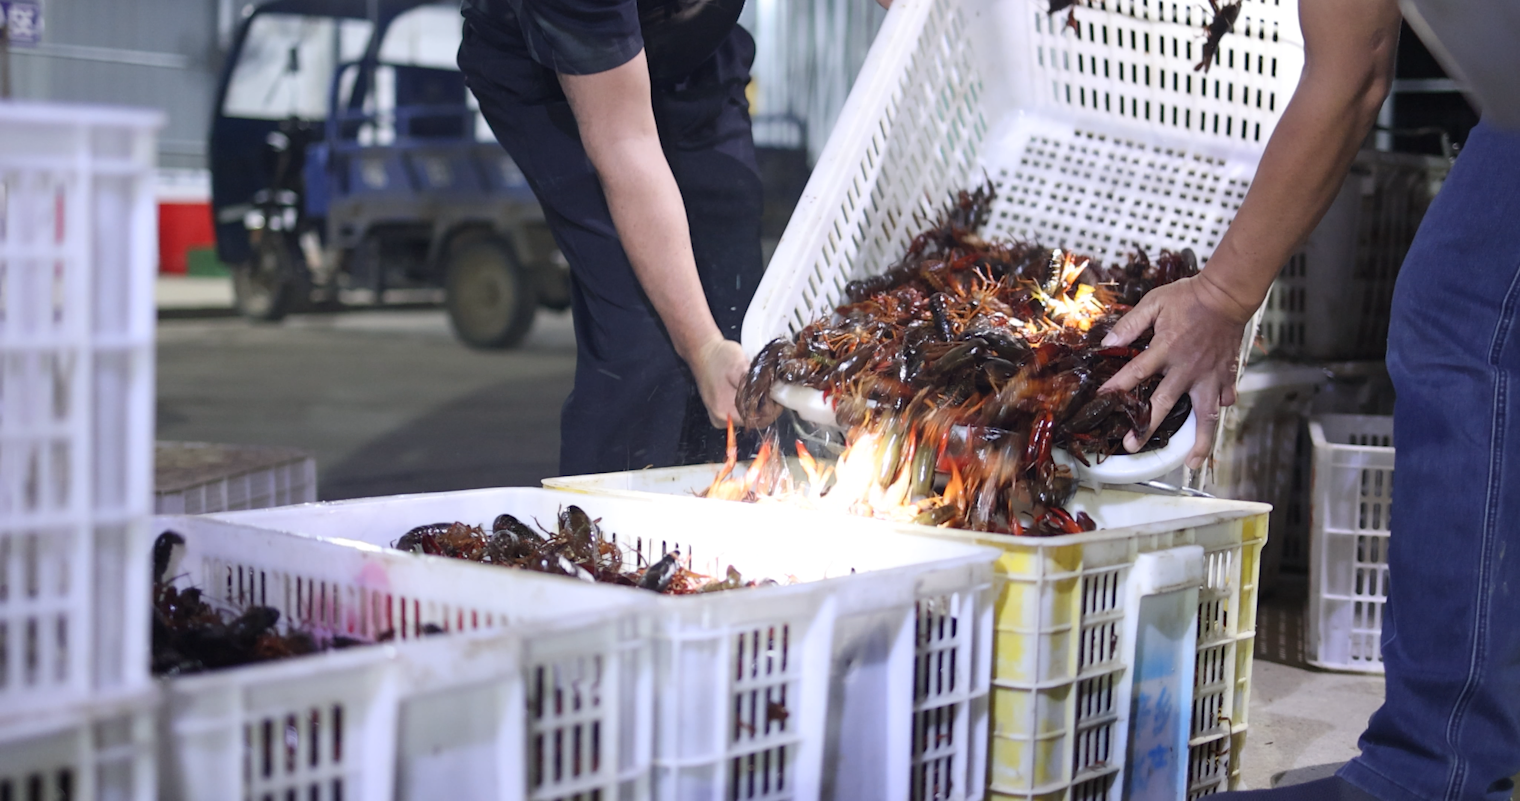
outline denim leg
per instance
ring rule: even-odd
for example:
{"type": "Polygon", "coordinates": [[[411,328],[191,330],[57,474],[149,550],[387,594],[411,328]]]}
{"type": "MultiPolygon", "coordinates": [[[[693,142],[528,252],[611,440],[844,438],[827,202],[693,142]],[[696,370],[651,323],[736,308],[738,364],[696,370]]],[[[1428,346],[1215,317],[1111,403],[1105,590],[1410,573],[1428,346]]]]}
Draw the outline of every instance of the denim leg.
{"type": "Polygon", "coordinates": [[[1394,295],[1387,361],[1397,392],[1394,420],[1397,467],[1394,476],[1389,599],[1382,630],[1387,697],[1360,740],[1362,755],[1341,770],[1341,777],[1386,801],[1482,799],[1507,801],[1512,789],[1509,777],[1520,770],[1520,321],[1520,134],[1478,126],[1426,216],[1402,268],[1394,295]]]}

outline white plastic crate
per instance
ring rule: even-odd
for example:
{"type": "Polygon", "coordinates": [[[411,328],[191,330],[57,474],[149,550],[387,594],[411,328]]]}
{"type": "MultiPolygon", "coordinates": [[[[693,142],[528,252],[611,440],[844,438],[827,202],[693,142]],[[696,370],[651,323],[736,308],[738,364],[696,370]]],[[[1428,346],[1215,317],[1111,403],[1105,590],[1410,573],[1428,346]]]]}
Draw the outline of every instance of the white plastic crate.
{"type": "Polygon", "coordinates": [[[1260,577],[1263,588],[1272,587],[1281,568],[1302,572],[1308,568],[1309,480],[1308,436],[1304,429],[1319,387],[1328,380],[1323,369],[1313,366],[1271,363],[1248,366],[1241,374],[1235,405],[1224,410],[1212,464],[1202,489],[1218,497],[1272,503],[1268,541],[1263,552],[1260,577]]]}
{"type": "MultiPolygon", "coordinates": [[[[1149,787],[1163,796],[1190,798],[1237,786],[1247,721],[1257,593],[1257,568],[1266,533],[1268,507],[1258,503],[1150,495],[1108,489],[1098,494],[1083,489],[1069,509],[1087,511],[1101,528],[1089,534],[1047,538],[994,535],[865,521],[881,528],[985,543],[1004,551],[995,568],[998,591],[992,713],[991,798],[1117,799],[1145,789],[1122,775],[1126,743],[1137,724],[1125,695],[1139,678],[1192,679],[1179,687],[1167,685],[1188,735],[1187,760],[1153,762],[1153,774],[1186,769],[1186,779],[1174,789],[1149,787]],[[1201,545],[1202,583],[1160,581],[1183,554],[1174,550],[1201,545]],[[1187,637],[1192,666],[1168,659],[1167,643],[1177,644],[1176,608],[1197,603],[1187,637]],[[1134,632],[1167,633],[1138,652],[1134,632]],[[1136,669],[1152,653],[1154,671],[1136,669]],[[1152,626],[1137,629],[1142,616],[1152,626]]],[[[633,498],[655,494],[691,496],[710,484],[719,466],[704,465],[549,479],[544,484],[589,495],[633,498]]]]}
{"type": "Polygon", "coordinates": [[[150,689],[136,695],[86,702],[29,716],[22,724],[9,727],[0,736],[0,799],[70,799],[74,801],[153,801],[157,798],[153,744],[157,694],[150,689]]]}
{"type": "Polygon", "coordinates": [[[542,801],[588,797],[643,799],[649,796],[649,755],[638,734],[649,726],[650,672],[642,598],[603,587],[527,574],[511,575],[454,560],[422,559],[357,544],[328,542],[193,517],[160,517],[155,530],[174,530],[186,539],[184,559],[173,568],[177,585],[199,587],[210,604],[235,611],[257,603],[280,610],[280,625],[371,640],[390,631],[395,641],[165,679],[159,796],[168,799],[247,798],[393,799],[484,798],[542,801]],[[428,625],[449,634],[425,637],[428,625]]]}
{"type": "Polygon", "coordinates": [[[1382,673],[1381,631],[1388,584],[1388,551],[1394,455],[1393,418],[1356,415],[1320,415],[1309,422],[1314,460],[1307,653],[1309,664],[1330,669],[1382,673]]]}
{"type": "Polygon", "coordinates": [[[151,459],[154,391],[153,344],[156,235],[153,174],[159,113],[127,109],[0,102],[0,583],[12,590],[0,594],[0,728],[19,717],[81,701],[96,693],[129,693],[148,684],[146,655],[148,546],[144,538],[151,501],[151,459]]]}
{"type": "Polygon", "coordinates": [[[1076,250],[1107,262],[1123,262],[1131,250],[1191,247],[1203,261],[1211,255],[1251,182],[1262,149],[1296,84],[1304,59],[1295,3],[1285,0],[1245,0],[1234,31],[1221,42],[1220,59],[1207,75],[1195,71],[1207,14],[1199,3],[1129,1],[1077,4],[1080,36],[1063,27],[1064,15],[1051,16],[1027,0],[903,0],[892,5],[746,317],[742,340],[749,354],[834,309],[848,281],[886,270],[914,236],[956,190],[970,188],[987,176],[1000,187],[987,232],[1076,250]]]}
{"type": "Polygon", "coordinates": [[[316,461],[309,453],[291,448],[275,448],[190,442],[160,442],[155,446],[155,513],[160,514],[197,514],[272,507],[317,501],[316,461]]]}
{"type": "Polygon", "coordinates": [[[1312,360],[1381,359],[1385,352],[1393,287],[1402,263],[1426,210],[1449,172],[1450,161],[1442,157],[1369,151],[1360,152],[1339,194],[1306,242],[1303,251],[1291,258],[1273,285],[1263,309],[1259,331],[1262,350],[1273,355],[1312,360]]]}
{"type": "Polygon", "coordinates": [[[414,525],[444,521],[487,524],[503,511],[550,525],[564,505],[579,504],[622,544],[653,560],[677,546],[697,571],[720,576],[731,563],[749,578],[794,578],[803,583],[707,595],[660,598],[656,631],[657,705],[654,754],[656,798],[981,799],[985,771],[992,550],[885,533],[865,520],[817,517],[794,510],[708,503],[694,499],[595,497],[525,487],[340,502],[222,515],[218,518],[302,534],[389,544],[414,525]],[[766,714],[772,700],[790,712],[779,722],[766,714]]]}

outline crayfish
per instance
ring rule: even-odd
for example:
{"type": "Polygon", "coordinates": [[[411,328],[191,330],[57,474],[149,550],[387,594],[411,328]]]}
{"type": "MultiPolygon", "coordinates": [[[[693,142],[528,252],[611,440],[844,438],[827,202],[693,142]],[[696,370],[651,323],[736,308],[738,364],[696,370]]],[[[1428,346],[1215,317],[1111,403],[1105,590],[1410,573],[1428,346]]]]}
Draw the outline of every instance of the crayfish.
{"type": "Polygon", "coordinates": [[[1231,32],[1242,8],[1242,0],[1234,0],[1221,7],[1216,0],[1208,0],[1215,14],[1205,26],[1206,39],[1202,49],[1202,60],[1194,67],[1195,71],[1201,71],[1206,74],[1216,56],[1220,42],[1225,34],[1231,32]]]}
{"type": "Polygon", "coordinates": [[[489,534],[481,527],[452,521],[415,526],[392,544],[394,548],[419,554],[440,556],[570,577],[590,582],[609,583],[676,595],[760,586],[774,581],[745,581],[731,565],[725,579],[711,580],[683,565],[680,550],[670,550],[652,564],[641,567],[643,556],[626,554],[613,536],[603,531],[599,519],[593,519],[581,508],[573,504],[559,511],[553,529],[527,525],[511,514],[502,513],[493,520],[489,534]]]}
{"type": "MultiPolygon", "coordinates": [[[[1148,335],[1124,347],[1103,347],[1102,340],[1119,318],[1152,289],[1197,274],[1199,264],[1191,251],[1161,251],[1155,259],[1138,248],[1124,265],[1108,267],[1068,251],[1047,249],[1035,243],[988,239],[979,234],[996,198],[992,183],[957,193],[934,224],[911,241],[902,257],[878,276],[849,282],[844,301],[830,313],[767,345],[755,359],[737,398],[743,424],[753,428],[770,427],[783,411],[770,395],[779,382],[822,390],[849,442],[826,481],[817,467],[810,470],[808,493],[815,499],[831,498],[857,513],[986,531],[1020,534],[1060,534],[1093,529],[1091,518],[1065,510],[1078,486],[1071,470],[1053,460],[1053,451],[1063,450],[1084,465],[1121,452],[1128,433],[1149,430],[1155,377],[1128,391],[1102,392],[1101,388],[1148,345],[1148,335]]],[[[788,489],[784,476],[773,476],[780,444],[769,436],[744,479],[731,478],[735,454],[706,495],[751,501],[788,489]]],[[[1184,401],[1176,406],[1146,447],[1160,447],[1180,427],[1190,409],[1184,401]]]]}

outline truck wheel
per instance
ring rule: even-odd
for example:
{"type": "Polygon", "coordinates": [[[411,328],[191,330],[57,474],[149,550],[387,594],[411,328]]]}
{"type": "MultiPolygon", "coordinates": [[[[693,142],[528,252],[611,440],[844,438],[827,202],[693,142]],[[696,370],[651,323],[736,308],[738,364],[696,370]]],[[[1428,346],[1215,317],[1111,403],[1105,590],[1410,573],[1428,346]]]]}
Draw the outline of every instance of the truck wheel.
{"type": "Polygon", "coordinates": [[[249,262],[233,268],[233,283],[236,307],[243,316],[251,320],[271,322],[282,320],[290,311],[294,299],[297,267],[289,245],[282,234],[266,230],[261,234],[259,244],[249,262]]]}
{"type": "Polygon", "coordinates": [[[501,241],[476,239],[451,248],[446,265],[446,304],[453,329],[459,340],[472,347],[491,349],[509,348],[518,344],[531,327],[538,302],[529,278],[505,245],[501,241]]]}

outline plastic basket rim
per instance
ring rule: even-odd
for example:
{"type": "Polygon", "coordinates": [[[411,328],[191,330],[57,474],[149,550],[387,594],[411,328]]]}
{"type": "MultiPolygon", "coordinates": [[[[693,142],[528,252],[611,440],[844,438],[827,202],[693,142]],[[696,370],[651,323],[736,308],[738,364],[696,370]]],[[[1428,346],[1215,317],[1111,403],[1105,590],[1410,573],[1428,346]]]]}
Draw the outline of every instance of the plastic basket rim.
{"type": "MultiPolygon", "coordinates": [[[[696,593],[683,595],[656,594],[640,588],[599,582],[599,587],[628,596],[633,612],[646,605],[659,609],[668,607],[683,608],[701,602],[710,605],[726,605],[743,603],[758,591],[767,597],[807,596],[819,588],[843,591],[848,584],[903,575],[916,576],[925,573],[987,566],[988,571],[1002,552],[994,547],[973,543],[957,542],[968,552],[952,556],[942,556],[912,564],[872,569],[791,584],[741,588],[743,592],[696,593]]],[[[471,570],[483,570],[494,576],[504,573],[529,580],[562,584],[566,582],[585,583],[583,579],[513,568],[508,568],[438,555],[412,554],[396,549],[344,538],[320,536],[220,519],[218,513],[205,516],[219,523],[243,526],[402,558],[421,559],[471,570]]],[[[554,624],[536,622],[514,625],[511,630],[532,634],[531,628],[554,629],[554,624]]],[[[668,497],[651,493],[627,499],[649,501],[668,497]]],[[[889,536],[923,538],[919,535],[891,531],[889,536]]],[[[413,495],[453,494],[449,492],[419,493],[413,495]]],[[[595,622],[600,618],[576,621],[595,622]]],[[[402,496],[387,496],[386,501],[402,496]]],[[[694,498],[698,503],[707,499],[694,498]]]]}
{"type": "Polygon", "coordinates": [[[7,100],[0,103],[0,124],[12,123],[65,124],[95,126],[125,126],[149,130],[160,130],[166,123],[166,114],[158,109],[127,105],[60,102],[32,100],[7,100]]]}
{"type": "Polygon", "coordinates": [[[1319,414],[1309,417],[1308,426],[1314,451],[1333,449],[1339,451],[1372,454],[1381,454],[1394,453],[1397,446],[1358,445],[1330,442],[1326,437],[1323,424],[1327,419],[1362,419],[1371,418],[1393,420],[1393,415],[1328,414],[1319,414]]]}
{"type": "Polygon", "coordinates": [[[44,710],[29,710],[13,719],[0,716],[0,747],[25,740],[41,738],[61,733],[103,718],[151,712],[157,709],[162,699],[162,690],[156,682],[128,689],[94,693],[88,696],[71,700],[57,707],[44,710]]]}
{"type": "MultiPolygon", "coordinates": [[[[1043,537],[982,532],[884,520],[877,520],[881,525],[899,528],[901,535],[942,539],[962,536],[986,539],[1001,543],[1005,540],[1020,544],[1046,544],[1057,546],[1080,544],[1152,534],[1210,524],[1198,521],[1202,518],[1214,516],[1214,522],[1225,522],[1270,513],[1273,507],[1269,503],[1218,498],[1190,498],[1186,500],[1218,505],[1217,509],[1187,516],[1083,533],[1043,537]]],[[[582,495],[630,498],[672,498],[684,503],[740,503],[735,501],[717,501],[712,499],[654,492],[649,490],[613,489],[602,490],[582,487],[558,486],[550,489],[582,495]]],[[[1133,492],[1110,486],[1102,492],[1130,495],[1149,495],[1149,493],[1133,492]]]]}

